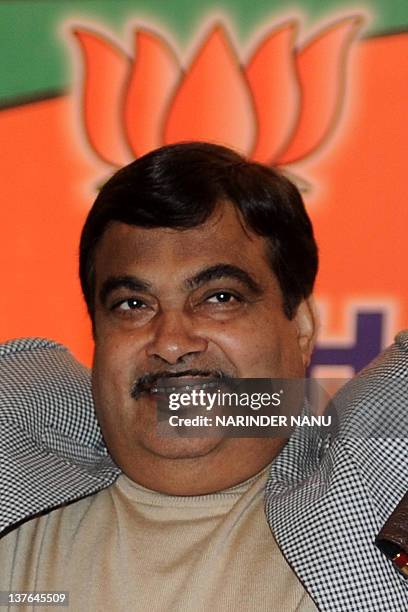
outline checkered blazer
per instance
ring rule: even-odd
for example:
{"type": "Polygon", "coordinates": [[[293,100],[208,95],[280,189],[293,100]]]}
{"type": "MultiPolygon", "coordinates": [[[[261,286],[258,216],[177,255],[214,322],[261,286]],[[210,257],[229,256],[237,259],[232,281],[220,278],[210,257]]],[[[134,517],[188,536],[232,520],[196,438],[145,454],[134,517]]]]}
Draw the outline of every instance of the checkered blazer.
{"type": "MultiPolygon", "coordinates": [[[[284,555],[320,609],[329,612],[408,612],[408,583],[374,544],[376,535],[408,487],[408,331],[396,337],[396,342],[338,393],[333,402],[341,424],[336,435],[322,435],[316,428],[298,428],[272,465],[266,489],[265,504],[267,520],[284,555]]],[[[78,363],[62,345],[42,339],[18,339],[0,346],[0,531],[5,533],[32,516],[96,492],[112,484],[120,473],[107,452],[93,409],[89,371],[78,363]]]]}

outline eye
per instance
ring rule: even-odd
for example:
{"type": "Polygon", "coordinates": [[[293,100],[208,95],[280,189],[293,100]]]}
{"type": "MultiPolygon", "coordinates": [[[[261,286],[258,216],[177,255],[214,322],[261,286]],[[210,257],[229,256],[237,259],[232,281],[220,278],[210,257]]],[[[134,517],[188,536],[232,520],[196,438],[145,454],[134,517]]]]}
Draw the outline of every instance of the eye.
{"type": "Polygon", "coordinates": [[[146,305],[143,301],[136,298],[132,298],[124,300],[123,300],[113,305],[113,309],[115,309],[123,311],[140,310],[147,307],[146,306],[146,305]]]}
{"type": "Polygon", "coordinates": [[[215,293],[206,299],[206,302],[213,304],[233,304],[242,301],[239,297],[232,293],[227,291],[220,291],[215,293]]]}

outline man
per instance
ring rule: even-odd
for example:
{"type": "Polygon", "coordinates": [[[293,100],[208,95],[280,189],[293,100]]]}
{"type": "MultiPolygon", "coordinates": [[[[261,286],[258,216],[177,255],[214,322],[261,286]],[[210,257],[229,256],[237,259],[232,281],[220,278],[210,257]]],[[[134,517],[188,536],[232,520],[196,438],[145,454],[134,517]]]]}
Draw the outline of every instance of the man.
{"type": "MultiPolygon", "coordinates": [[[[58,397],[72,398],[67,416],[56,397],[51,400],[54,415],[38,411],[5,419],[14,428],[5,460],[17,509],[9,509],[0,551],[3,591],[69,591],[71,609],[200,610],[350,610],[360,600],[362,610],[386,609],[404,610],[406,588],[388,565],[382,571],[392,583],[388,591],[383,581],[370,593],[371,578],[358,577],[355,583],[364,589],[358,593],[333,577],[333,568],[311,557],[328,556],[324,543],[319,551],[311,534],[326,531],[336,565],[343,541],[333,546],[327,518],[335,519],[338,539],[348,518],[333,513],[333,496],[322,495],[331,478],[344,503],[344,473],[331,471],[330,440],[320,438],[318,432],[295,433],[287,445],[285,438],[206,436],[194,437],[158,435],[156,418],[157,396],[233,378],[302,378],[310,358],[317,326],[311,294],[317,268],[317,252],[311,225],[297,189],[277,171],[246,161],[228,149],[200,142],[163,147],[120,170],[102,189],[88,217],[81,238],[79,274],[92,323],[95,342],[92,389],[103,442],[90,410],[83,374],[70,362],[58,384],[58,397]],[[33,499],[23,499],[13,476],[27,467],[33,499]],[[294,486],[304,476],[299,467],[314,474],[315,481],[287,496],[285,478],[294,486]],[[264,517],[264,486],[268,518],[290,563],[284,558],[264,517]],[[302,528],[307,513],[309,532],[296,542],[292,532],[302,528]],[[317,456],[326,481],[317,476],[317,456]],[[24,445],[24,452],[16,455],[17,440],[24,445]],[[105,454],[104,442],[114,462],[105,454]],[[316,566],[324,575],[316,578],[316,566]],[[304,500],[313,502],[306,510],[304,500]]],[[[333,443],[336,469],[348,461],[333,443]]],[[[33,351],[56,348],[39,342],[29,345],[29,362],[33,351]]],[[[374,549],[368,562],[379,565],[381,554],[374,549]]],[[[20,344],[10,351],[24,354],[27,347],[20,344]]],[[[356,567],[350,555],[344,574],[356,567]]],[[[405,483],[398,481],[398,496],[405,483]]]]}
{"type": "Polygon", "coordinates": [[[243,162],[240,157],[227,150],[208,145],[177,145],[154,153],[120,171],[102,190],[85,225],[81,242],[81,282],[94,327],[95,351],[93,370],[93,393],[104,437],[113,459],[131,479],[146,487],[173,495],[200,495],[225,489],[249,478],[269,464],[283,443],[277,438],[258,439],[161,437],[156,432],[156,398],[149,392],[154,384],[167,388],[187,377],[198,385],[221,375],[237,378],[286,378],[303,376],[312,349],[315,326],[313,307],[309,299],[317,266],[317,255],[311,226],[296,188],[270,169],[243,162]],[[147,391],[135,402],[138,380],[149,375],[147,391]],[[274,237],[280,232],[280,242],[274,237]]]}

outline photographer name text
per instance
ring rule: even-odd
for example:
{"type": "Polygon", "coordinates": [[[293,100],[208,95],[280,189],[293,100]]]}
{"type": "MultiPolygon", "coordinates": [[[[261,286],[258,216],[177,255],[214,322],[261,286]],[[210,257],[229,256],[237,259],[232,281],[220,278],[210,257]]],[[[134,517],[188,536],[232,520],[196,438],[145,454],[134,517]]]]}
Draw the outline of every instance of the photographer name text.
{"type": "Polygon", "coordinates": [[[275,427],[301,427],[308,426],[331,427],[331,416],[308,416],[304,415],[300,416],[268,415],[219,415],[212,417],[201,415],[197,415],[193,417],[180,417],[177,415],[171,415],[168,420],[170,426],[175,427],[275,427]]]}

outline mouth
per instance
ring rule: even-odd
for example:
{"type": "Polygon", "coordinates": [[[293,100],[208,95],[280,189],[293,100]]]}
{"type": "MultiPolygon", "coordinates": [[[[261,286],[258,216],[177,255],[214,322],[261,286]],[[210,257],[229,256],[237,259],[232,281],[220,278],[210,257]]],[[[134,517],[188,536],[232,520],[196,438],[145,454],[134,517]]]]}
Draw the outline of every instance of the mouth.
{"type": "Polygon", "coordinates": [[[175,378],[171,377],[167,378],[167,377],[158,379],[156,383],[151,386],[150,390],[150,394],[155,395],[162,395],[166,396],[172,393],[187,393],[193,390],[201,390],[219,388],[220,384],[220,377],[206,376],[184,376],[182,375],[175,378]]]}
{"type": "Polygon", "coordinates": [[[178,373],[169,372],[143,376],[137,381],[132,390],[131,394],[134,399],[138,399],[144,394],[153,396],[157,399],[161,396],[167,397],[172,393],[187,393],[196,390],[215,388],[226,382],[228,378],[223,372],[216,371],[186,370],[178,373]]]}

